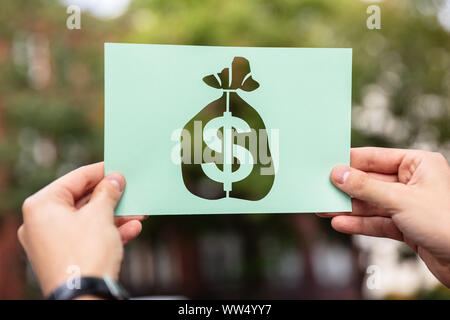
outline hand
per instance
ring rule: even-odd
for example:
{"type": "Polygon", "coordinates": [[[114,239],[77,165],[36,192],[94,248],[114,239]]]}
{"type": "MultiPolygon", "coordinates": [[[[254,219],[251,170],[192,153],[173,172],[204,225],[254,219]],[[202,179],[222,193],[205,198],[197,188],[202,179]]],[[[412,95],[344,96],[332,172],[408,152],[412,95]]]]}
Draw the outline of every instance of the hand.
{"type": "Polygon", "coordinates": [[[100,277],[108,275],[117,281],[123,256],[123,245],[137,236],[142,229],[140,220],[144,217],[131,217],[114,219],[114,209],[122,195],[125,185],[125,178],[117,172],[104,177],[102,162],[77,169],[60,178],[25,200],[22,208],[24,222],[18,231],[18,237],[25,250],[40,283],[44,296],[48,295],[71,276],[67,270],[69,266],[76,266],[80,271],[82,276],[95,276],[100,277]]]}
{"type": "Polygon", "coordinates": [[[441,154],[422,151],[378,148],[357,148],[351,150],[351,167],[341,166],[335,167],[330,175],[333,184],[352,197],[352,213],[322,213],[317,215],[324,217],[332,217],[332,225],[335,230],[346,233],[390,238],[403,241],[418,253],[433,274],[446,286],[450,288],[450,169],[446,160],[441,154]]]}

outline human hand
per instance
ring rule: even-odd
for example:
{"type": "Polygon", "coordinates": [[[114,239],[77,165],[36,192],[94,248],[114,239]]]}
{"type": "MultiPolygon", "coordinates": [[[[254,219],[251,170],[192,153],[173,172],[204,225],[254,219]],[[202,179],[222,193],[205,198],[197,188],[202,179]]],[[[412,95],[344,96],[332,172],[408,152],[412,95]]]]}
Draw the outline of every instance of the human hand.
{"type": "Polygon", "coordinates": [[[68,272],[68,266],[75,266],[80,269],[81,276],[92,276],[101,277],[108,275],[117,281],[123,256],[123,245],[137,236],[142,229],[140,216],[114,218],[114,209],[122,195],[125,185],[125,178],[116,172],[105,177],[103,163],[96,163],[75,170],[60,178],[25,200],[22,209],[24,222],[18,231],[18,237],[25,250],[40,283],[44,296],[48,296],[53,290],[71,276],[68,272]]]}
{"type": "Polygon", "coordinates": [[[450,169],[446,160],[441,154],[415,150],[409,150],[378,148],[356,148],[351,150],[351,167],[341,166],[335,167],[331,174],[331,179],[334,185],[352,197],[352,212],[330,213],[318,213],[322,217],[332,217],[332,225],[335,230],[345,233],[389,238],[405,242],[418,253],[432,273],[446,286],[450,288],[450,169]]]}

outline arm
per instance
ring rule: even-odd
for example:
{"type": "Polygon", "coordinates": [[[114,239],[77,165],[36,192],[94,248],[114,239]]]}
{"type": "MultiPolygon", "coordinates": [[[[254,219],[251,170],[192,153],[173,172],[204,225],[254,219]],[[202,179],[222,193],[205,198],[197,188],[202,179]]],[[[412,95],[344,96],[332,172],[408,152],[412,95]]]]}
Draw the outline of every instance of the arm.
{"type": "Polygon", "coordinates": [[[48,296],[56,287],[64,283],[72,275],[67,273],[69,266],[76,266],[80,271],[82,276],[89,276],[100,277],[107,275],[117,281],[123,256],[123,245],[135,237],[140,233],[142,217],[135,217],[114,219],[114,209],[122,195],[125,185],[125,178],[116,172],[104,178],[102,162],[80,168],[60,178],[25,200],[22,208],[23,214],[23,224],[18,231],[19,240],[24,248],[36,274],[44,296],[48,296]]]}
{"type": "Polygon", "coordinates": [[[351,150],[351,167],[339,166],[334,168],[331,175],[331,179],[335,186],[352,196],[352,213],[335,213],[317,214],[323,217],[332,217],[332,227],[339,232],[389,238],[405,242],[418,253],[432,273],[446,286],[450,288],[450,169],[446,160],[441,154],[415,150],[388,149],[382,148],[357,148],[351,150]]]}

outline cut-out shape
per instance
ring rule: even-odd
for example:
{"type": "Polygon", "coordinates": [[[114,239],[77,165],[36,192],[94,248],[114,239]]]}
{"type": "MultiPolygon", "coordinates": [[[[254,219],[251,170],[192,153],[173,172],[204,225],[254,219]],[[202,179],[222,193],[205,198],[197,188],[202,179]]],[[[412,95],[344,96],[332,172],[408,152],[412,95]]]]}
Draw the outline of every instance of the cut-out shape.
{"type": "Polygon", "coordinates": [[[237,89],[250,92],[259,88],[259,83],[252,78],[249,61],[242,57],[235,57],[232,62],[231,68],[224,68],[219,74],[206,76],[202,79],[206,84],[214,88],[223,90],[221,97],[206,106],[185,125],[184,129],[192,139],[181,139],[181,152],[189,155],[187,161],[185,156],[181,164],[183,180],[186,187],[192,194],[205,199],[220,199],[228,197],[255,201],[264,198],[270,191],[274,181],[275,169],[269,147],[266,127],[258,112],[238,95],[237,89]]]}

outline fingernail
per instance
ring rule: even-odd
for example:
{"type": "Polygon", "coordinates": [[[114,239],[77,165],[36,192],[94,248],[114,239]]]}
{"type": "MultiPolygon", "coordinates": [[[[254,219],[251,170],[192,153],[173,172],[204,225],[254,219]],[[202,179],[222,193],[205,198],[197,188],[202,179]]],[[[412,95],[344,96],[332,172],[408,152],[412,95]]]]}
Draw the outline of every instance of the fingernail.
{"type": "Polygon", "coordinates": [[[108,175],[107,180],[115,187],[116,187],[119,192],[121,192],[124,190],[125,182],[125,181],[122,175],[115,173],[108,175]]]}
{"type": "Polygon", "coordinates": [[[335,169],[334,169],[332,174],[333,176],[334,181],[339,184],[344,184],[350,174],[350,170],[348,167],[342,166],[343,167],[338,167],[335,169]]]}

